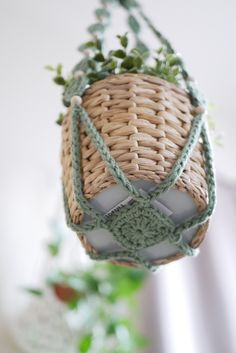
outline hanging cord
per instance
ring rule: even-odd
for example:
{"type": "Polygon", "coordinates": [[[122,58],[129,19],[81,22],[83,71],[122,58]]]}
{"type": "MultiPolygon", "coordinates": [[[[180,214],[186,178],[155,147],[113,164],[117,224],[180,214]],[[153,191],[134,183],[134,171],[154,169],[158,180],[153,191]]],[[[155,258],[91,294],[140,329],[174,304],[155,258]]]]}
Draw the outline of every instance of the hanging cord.
{"type": "Polygon", "coordinates": [[[206,103],[202,100],[202,96],[198,90],[196,84],[192,78],[189,74],[186,68],[186,66],[183,60],[177,53],[168,39],[162,35],[162,33],[158,30],[155,27],[150,20],[144,13],[142,9],[140,7],[139,13],[140,15],[151,30],[160,41],[167,49],[170,54],[174,54],[178,55],[179,60],[179,64],[181,68],[181,73],[185,83],[191,99],[193,105],[197,107],[206,103]]]}
{"type": "Polygon", "coordinates": [[[141,27],[137,19],[134,14],[134,11],[136,11],[160,42],[166,49],[169,54],[173,54],[177,55],[179,60],[178,64],[181,69],[181,74],[184,81],[186,85],[187,91],[188,91],[193,105],[197,107],[197,106],[201,105],[203,106],[205,102],[201,94],[198,90],[195,82],[188,72],[185,64],[182,58],[176,51],[169,40],[158,30],[144,12],[141,5],[137,1],[125,0],[118,0],[121,6],[127,11],[129,16],[128,21],[131,29],[133,29],[133,33],[136,39],[137,44],[141,42],[139,35],[141,27]]]}

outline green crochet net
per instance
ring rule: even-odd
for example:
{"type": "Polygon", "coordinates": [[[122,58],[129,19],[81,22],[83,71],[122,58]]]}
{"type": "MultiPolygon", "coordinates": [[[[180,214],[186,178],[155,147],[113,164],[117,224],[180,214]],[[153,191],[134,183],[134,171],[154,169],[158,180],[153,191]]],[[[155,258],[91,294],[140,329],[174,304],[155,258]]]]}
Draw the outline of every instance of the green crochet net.
{"type": "MultiPolygon", "coordinates": [[[[121,246],[123,250],[107,253],[99,253],[87,252],[92,259],[99,260],[116,260],[132,262],[145,267],[154,271],[159,267],[151,261],[147,261],[139,255],[141,250],[167,240],[176,246],[181,253],[190,256],[195,256],[199,250],[192,248],[183,238],[183,232],[206,222],[212,214],[216,203],[215,180],[212,158],[212,153],[206,123],[204,119],[204,113],[200,113],[192,120],[192,124],[187,141],[178,159],[175,163],[170,173],[164,181],[157,185],[153,191],[143,194],[131,183],[110,153],[104,141],[83,107],[76,103],[72,109],[72,125],[71,129],[72,139],[72,157],[73,183],[76,202],[86,215],[90,216],[91,221],[78,224],[72,222],[65,190],[64,191],[64,201],[67,223],[70,228],[77,232],[79,236],[91,230],[98,229],[107,229],[121,246]],[[205,210],[185,221],[181,224],[176,224],[162,212],[151,205],[152,201],[173,187],[181,175],[197,142],[202,138],[208,194],[208,204],[205,210]],[[96,147],[110,172],[117,183],[123,187],[132,198],[133,202],[117,210],[110,215],[103,215],[90,204],[83,194],[83,178],[81,174],[81,159],[80,130],[81,123],[85,128],[86,132],[96,147]]],[[[184,64],[181,60],[182,75],[185,81],[187,90],[193,105],[197,107],[206,105],[204,101],[200,98],[200,94],[185,68],[184,64]]],[[[86,88],[86,81],[78,79],[67,90],[64,97],[68,100],[75,95],[82,96],[86,88]]],[[[139,5],[140,14],[149,27],[163,44],[168,48],[169,52],[175,53],[170,43],[153,25],[145,15],[139,5]]]]}

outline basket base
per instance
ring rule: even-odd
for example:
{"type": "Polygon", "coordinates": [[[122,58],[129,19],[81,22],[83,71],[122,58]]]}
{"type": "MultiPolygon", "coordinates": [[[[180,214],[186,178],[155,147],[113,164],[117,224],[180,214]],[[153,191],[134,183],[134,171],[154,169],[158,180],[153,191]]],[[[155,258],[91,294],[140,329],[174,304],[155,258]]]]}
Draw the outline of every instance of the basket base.
{"type": "MultiPolygon", "coordinates": [[[[173,222],[177,224],[181,223],[190,217],[197,214],[198,210],[196,205],[191,197],[187,192],[183,192],[173,188],[160,196],[152,205],[157,208],[167,215],[173,222]]],[[[122,187],[118,185],[114,185],[95,196],[90,202],[93,206],[103,214],[108,214],[130,201],[130,197],[122,187]]],[[[86,232],[86,238],[93,248],[99,252],[106,253],[108,254],[116,251],[123,250],[123,247],[120,245],[109,231],[105,229],[97,229],[95,230],[86,232]]],[[[158,244],[142,250],[139,253],[144,260],[150,261],[162,259],[171,256],[175,255],[180,252],[175,245],[171,244],[166,240],[158,244]]],[[[131,183],[140,190],[146,191],[150,191],[157,185],[154,182],[138,180],[131,183]]],[[[192,241],[199,227],[196,227],[183,233],[183,239],[189,243],[192,241]]],[[[89,217],[85,216],[83,222],[89,223],[89,217]]]]}

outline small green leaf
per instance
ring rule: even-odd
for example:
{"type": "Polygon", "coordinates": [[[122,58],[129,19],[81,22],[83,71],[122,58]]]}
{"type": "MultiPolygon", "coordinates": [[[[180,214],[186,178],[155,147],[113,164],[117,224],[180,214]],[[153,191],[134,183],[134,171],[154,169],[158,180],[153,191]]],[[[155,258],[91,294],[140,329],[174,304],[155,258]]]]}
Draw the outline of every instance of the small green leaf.
{"type": "MultiPolygon", "coordinates": [[[[49,251],[52,256],[57,256],[59,254],[60,248],[60,243],[58,242],[52,242],[47,245],[49,251]]],[[[64,119],[64,115],[61,113],[60,113],[58,118],[56,122],[58,125],[62,125],[62,123],[64,119]]]]}
{"type": "Polygon", "coordinates": [[[67,306],[70,310],[74,310],[78,308],[79,300],[78,298],[74,298],[67,302],[67,306]]]}
{"type": "Polygon", "coordinates": [[[89,69],[90,67],[92,70],[96,70],[97,65],[95,60],[91,59],[89,59],[88,62],[89,69]]]}
{"type": "Polygon", "coordinates": [[[133,58],[133,61],[135,68],[140,69],[143,63],[143,59],[139,56],[137,56],[133,58]]]}
{"type": "Polygon", "coordinates": [[[79,343],[78,348],[78,352],[82,353],[86,353],[89,352],[90,349],[92,344],[92,335],[86,335],[82,337],[79,343]]]}
{"type": "Polygon", "coordinates": [[[104,62],[105,60],[104,55],[100,52],[96,54],[93,59],[98,62],[104,62]]]}
{"type": "Polygon", "coordinates": [[[111,53],[112,56],[119,58],[125,58],[126,56],[126,52],[124,50],[120,49],[113,51],[111,53]]]}
{"type": "Polygon", "coordinates": [[[164,75],[169,75],[170,71],[168,67],[165,66],[162,71],[164,75]]]}
{"type": "Polygon", "coordinates": [[[58,64],[56,68],[57,75],[60,76],[61,76],[62,72],[62,64],[58,64]]]}
{"type": "Polygon", "coordinates": [[[128,18],[128,22],[129,26],[135,34],[138,34],[140,31],[140,25],[136,18],[132,15],[131,14],[128,18]]]}
{"type": "Polygon", "coordinates": [[[178,75],[180,71],[179,67],[174,67],[172,70],[173,75],[176,76],[178,75]]]}
{"type": "Polygon", "coordinates": [[[78,47],[79,51],[84,51],[86,49],[96,49],[96,43],[92,41],[90,41],[83,43],[79,48],[78,47]]]}
{"type": "Polygon", "coordinates": [[[111,322],[108,322],[108,324],[106,328],[106,333],[109,335],[114,335],[115,333],[115,331],[117,323],[113,321],[109,321],[111,322]]]}
{"type": "Polygon", "coordinates": [[[129,70],[133,68],[134,66],[134,58],[131,56],[127,56],[123,61],[121,65],[121,67],[126,69],[129,70]]]}
{"type": "MultiPolygon", "coordinates": [[[[60,126],[62,125],[64,118],[64,114],[60,113],[57,120],[56,119],[56,123],[60,126]]],[[[50,244],[49,244],[48,248],[50,252],[52,255],[52,256],[56,256],[58,253],[55,253],[55,249],[53,250],[49,248],[50,244]]],[[[59,252],[59,250],[57,251],[59,252]]]]}
{"type": "Polygon", "coordinates": [[[167,63],[171,66],[173,66],[180,63],[180,58],[176,55],[172,54],[168,54],[166,57],[166,59],[167,63]]]}
{"type": "Polygon", "coordinates": [[[96,16],[101,17],[105,17],[109,18],[110,17],[110,13],[107,9],[103,8],[99,8],[95,10],[95,12],[96,16]]]}
{"type": "Polygon", "coordinates": [[[121,41],[120,41],[122,46],[125,48],[127,48],[128,44],[128,38],[126,36],[122,36],[124,37],[121,37],[121,41]]]}
{"type": "Polygon", "coordinates": [[[88,31],[91,33],[94,33],[99,32],[103,33],[105,29],[105,26],[101,23],[96,23],[94,24],[93,24],[88,27],[88,31]]]}
{"type": "Polygon", "coordinates": [[[119,38],[120,42],[121,45],[125,48],[127,48],[128,44],[128,39],[127,34],[126,34],[122,36],[118,35],[117,37],[119,38]]]}
{"type": "Polygon", "coordinates": [[[109,60],[108,61],[104,63],[104,68],[105,68],[110,71],[115,70],[117,66],[117,62],[114,60],[111,59],[109,60]]]}
{"type": "Polygon", "coordinates": [[[46,65],[44,68],[49,71],[55,71],[55,68],[49,65],[46,65]]]}
{"type": "Polygon", "coordinates": [[[53,78],[53,80],[56,84],[61,85],[63,85],[63,87],[66,83],[65,79],[61,76],[57,76],[53,78]]]}
{"type": "Polygon", "coordinates": [[[102,49],[102,41],[101,40],[97,38],[96,43],[96,47],[100,52],[102,49]]]}
{"type": "Polygon", "coordinates": [[[165,49],[163,48],[165,47],[160,47],[157,51],[158,55],[159,54],[163,53],[165,49]]]}
{"type": "Polygon", "coordinates": [[[98,73],[92,72],[87,75],[87,76],[89,80],[89,82],[90,84],[98,80],[99,80],[99,76],[98,73]]]}
{"type": "Polygon", "coordinates": [[[92,72],[87,75],[87,76],[89,80],[90,84],[96,81],[101,80],[107,77],[108,75],[108,73],[106,72],[101,71],[99,72],[92,72]]]}
{"type": "Polygon", "coordinates": [[[43,296],[43,291],[41,289],[37,288],[25,288],[24,290],[29,293],[35,296],[43,296]]]}

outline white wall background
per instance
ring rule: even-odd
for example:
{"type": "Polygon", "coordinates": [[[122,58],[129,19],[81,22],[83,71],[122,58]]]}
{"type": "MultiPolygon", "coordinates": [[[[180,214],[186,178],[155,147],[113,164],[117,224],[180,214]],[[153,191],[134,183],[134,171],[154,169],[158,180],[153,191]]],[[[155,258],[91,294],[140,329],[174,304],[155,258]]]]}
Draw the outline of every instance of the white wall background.
{"type": "MultiPolygon", "coordinates": [[[[62,62],[67,72],[78,61],[79,55],[76,49],[79,43],[87,39],[86,28],[93,20],[92,12],[98,0],[83,1],[79,0],[0,0],[0,112],[1,126],[0,130],[1,192],[0,202],[1,212],[0,232],[1,236],[0,255],[0,321],[7,317],[14,317],[23,299],[16,288],[25,283],[31,283],[37,279],[43,256],[43,243],[48,235],[48,221],[53,214],[60,198],[60,170],[59,161],[60,139],[60,128],[54,124],[58,112],[62,109],[59,95],[61,91],[50,82],[50,74],[43,69],[45,64],[55,64],[62,62]]],[[[236,181],[236,144],[235,79],[236,45],[235,41],[236,25],[235,17],[236,11],[236,2],[232,0],[184,0],[174,1],[142,0],[143,6],[147,13],[156,24],[172,41],[174,45],[182,54],[193,76],[197,77],[200,87],[210,101],[215,104],[214,115],[218,130],[224,133],[224,148],[215,149],[217,173],[223,177],[236,181]]],[[[109,36],[110,42],[115,34],[124,32],[119,15],[123,13],[119,10],[116,17],[114,29],[109,36]]],[[[1,353],[7,353],[6,347],[1,353]]]]}

